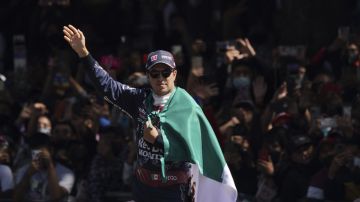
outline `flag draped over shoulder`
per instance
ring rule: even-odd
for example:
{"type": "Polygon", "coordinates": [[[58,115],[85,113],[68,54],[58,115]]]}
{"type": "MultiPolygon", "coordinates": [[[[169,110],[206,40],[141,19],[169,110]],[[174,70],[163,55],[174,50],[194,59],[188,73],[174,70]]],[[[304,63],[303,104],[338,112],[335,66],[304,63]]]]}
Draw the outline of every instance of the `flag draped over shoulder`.
{"type": "Polygon", "coordinates": [[[213,130],[201,108],[187,92],[181,88],[177,87],[171,96],[163,110],[158,115],[160,119],[160,128],[164,143],[164,157],[161,161],[163,166],[163,177],[165,177],[164,161],[187,161],[192,163],[192,184],[195,189],[195,200],[202,202],[219,201],[223,202],[232,201],[236,201],[237,195],[237,191],[232,177],[221,150],[220,146],[213,130]]]}

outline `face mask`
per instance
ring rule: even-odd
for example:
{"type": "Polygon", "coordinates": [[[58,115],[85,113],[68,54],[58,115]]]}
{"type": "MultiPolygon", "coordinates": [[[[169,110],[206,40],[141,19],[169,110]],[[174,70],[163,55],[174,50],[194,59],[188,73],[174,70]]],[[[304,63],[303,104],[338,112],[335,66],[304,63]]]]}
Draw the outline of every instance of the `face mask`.
{"type": "Polygon", "coordinates": [[[233,82],[233,86],[237,89],[241,89],[249,86],[250,84],[250,78],[241,76],[242,77],[236,77],[234,78],[232,84],[233,82]]]}
{"type": "Polygon", "coordinates": [[[38,132],[45,134],[50,135],[51,129],[50,127],[46,127],[44,128],[40,128],[39,127],[38,132]]]}

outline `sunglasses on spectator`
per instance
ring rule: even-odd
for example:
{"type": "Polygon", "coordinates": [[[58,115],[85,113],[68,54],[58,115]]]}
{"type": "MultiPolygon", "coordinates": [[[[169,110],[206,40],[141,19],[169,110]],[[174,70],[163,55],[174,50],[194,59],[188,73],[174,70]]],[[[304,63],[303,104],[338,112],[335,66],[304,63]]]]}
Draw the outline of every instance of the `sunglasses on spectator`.
{"type": "Polygon", "coordinates": [[[158,78],[160,77],[160,73],[161,74],[163,78],[168,78],[174,70],[169,68],[166,69],[161,71],[153,70],[149,71],[149,73],[150,77],[154,78],[158,78]]]}

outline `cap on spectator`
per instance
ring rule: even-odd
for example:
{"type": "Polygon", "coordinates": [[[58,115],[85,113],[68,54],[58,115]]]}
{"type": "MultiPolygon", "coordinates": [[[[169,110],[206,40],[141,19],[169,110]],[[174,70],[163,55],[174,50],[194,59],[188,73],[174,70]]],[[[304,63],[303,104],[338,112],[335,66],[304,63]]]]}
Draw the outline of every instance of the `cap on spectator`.
{"type": "Polygon", "coordinates": [[[152,52],[148,55],[146,64],[145,68],[149,71],[153,66],[159,63],[161,63],[165,64],[170,67],[170,68],[175,69],[176,67],[173,55],[170,52],[162,50],[158,50],[153,52],[152,52]]]}
{"type": "Polygon", "coordinates": [[[310,145],[312,143],[311,139],[307,136],[303,135],[296,135],[290,138],[290,149],[291,151],[295,151],[299,148],[306,145],[310,145]]]}

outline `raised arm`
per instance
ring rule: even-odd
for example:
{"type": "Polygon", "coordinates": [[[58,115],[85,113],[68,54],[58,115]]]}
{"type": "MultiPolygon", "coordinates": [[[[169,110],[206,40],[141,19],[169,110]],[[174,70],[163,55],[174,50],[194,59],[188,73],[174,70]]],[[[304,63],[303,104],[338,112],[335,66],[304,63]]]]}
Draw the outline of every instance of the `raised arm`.
{"type": "Polygon", "coordinates": [[[114,80],[98,63],[98,62],[94,60],[86,47],[86,41],[83,32],[71,25],[63,27],[64,39],[68,42],[71,47],[78,55],[85,66],[85,70],[95,87],[97,91],[103,94],[105,99],[113,104],[115,104],[132,115],[136,112],[138,102],[144,98],[144,91],[134,88],[132,88],[119,82],[114,80]]]}
{"type": "Polygon", "coordinates": [[[83,32],[71,25],[67,26],[64,26],[63,28],[64,38],[69,44],[72,48],[78,55],[81,58],[85,57],[89,55],[89,52],[86,47],[85,38],[83,32]]]}

